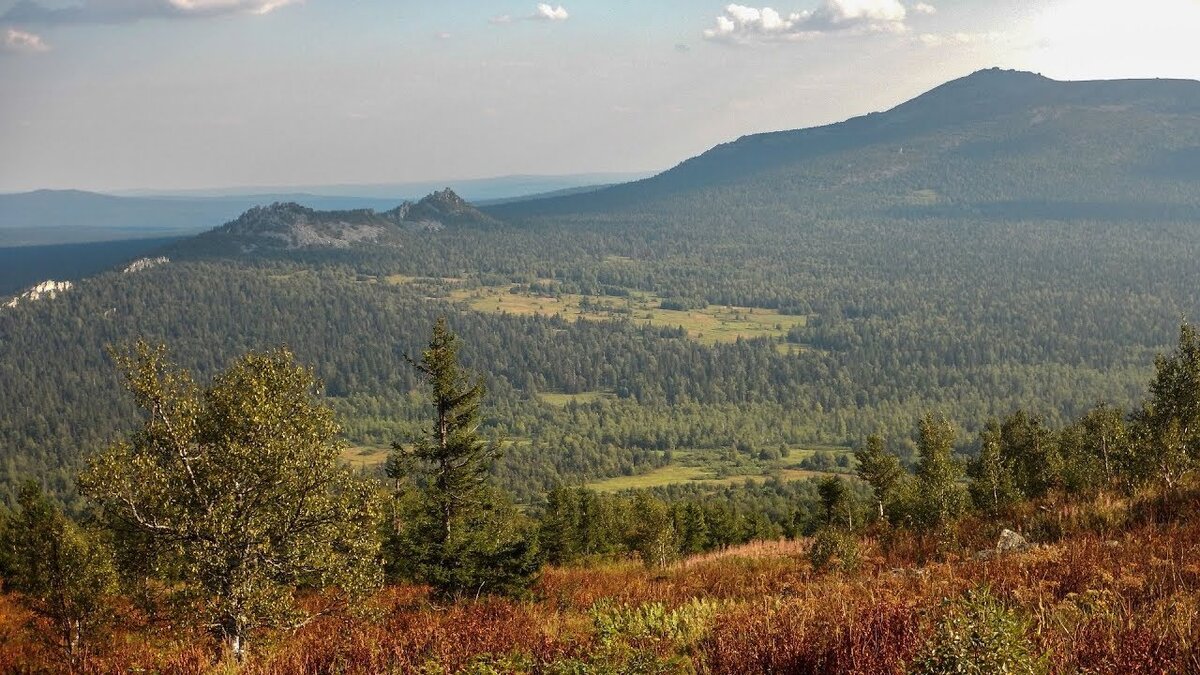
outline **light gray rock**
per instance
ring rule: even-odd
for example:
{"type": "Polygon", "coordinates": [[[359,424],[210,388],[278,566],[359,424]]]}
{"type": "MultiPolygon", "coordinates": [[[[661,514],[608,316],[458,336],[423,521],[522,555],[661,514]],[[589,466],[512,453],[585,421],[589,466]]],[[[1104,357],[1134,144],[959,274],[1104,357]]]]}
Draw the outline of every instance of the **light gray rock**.
{"type": "Polygon", "coordinates": [[[1025,537],[1018,533],[1008,529],[1002,531],[996,546],[996,552],[1001,553],[1011,551],[1022,551],[1031,548],[1031,545],[1025,537]]]}

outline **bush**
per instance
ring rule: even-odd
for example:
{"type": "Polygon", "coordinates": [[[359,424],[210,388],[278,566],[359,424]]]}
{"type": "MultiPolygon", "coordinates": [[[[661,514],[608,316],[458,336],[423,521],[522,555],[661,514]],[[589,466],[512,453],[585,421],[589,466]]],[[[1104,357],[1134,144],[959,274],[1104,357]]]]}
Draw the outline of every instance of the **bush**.
{"type": "Polygon", "coordinates": [[[861,563],[861,558],[857,539],[850,533],[830,527],[822,528],[815,536],[809,555],[809,559],[815,571],[827,571],[838,570],[846,572],[852,572],[858,569],[861,563]]]}
{"type": "Polygon", "coordinates": [[[922,675],[965,675],[1001,673],[1016,675],[1032,675],[1046,672],[1045,660],[1033,654],[1026,645],[1026,621],[1005,606],[985,590],[970,591],[962,598],[948,604],[947,611],[925,649],[924,655],[915,662],[912,673],[922,675]]]}

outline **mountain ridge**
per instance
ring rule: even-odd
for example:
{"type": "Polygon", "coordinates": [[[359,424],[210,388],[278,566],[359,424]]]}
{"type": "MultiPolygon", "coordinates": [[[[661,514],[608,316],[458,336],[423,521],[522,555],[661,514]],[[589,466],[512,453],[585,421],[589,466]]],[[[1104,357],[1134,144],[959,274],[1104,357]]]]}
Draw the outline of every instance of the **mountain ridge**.
{"type": "Polygon", "coordinates": [[[199,249],[221,251],[237,250],[244,254],[263,249],[279,249],[288,250],[322,248],[342,249],[369,243],[394,243],[395,237],[403,233],[419,230],[436,231],[446,227],[493,226],[501,222],[477,209],[448,187],[414,202],[407,201],[392,209],[380,212],[369,208],[342,210],[318,210],[293,202],[278,202],[265,206],[255,206],[242,213],[239,217],[194,238],[177,244],[175,250],[199,249]]]}
{"type": "MultiPolygon", "coordinates": [[[[885,149],[900,155],[909,150],[908,143],[925,144],[924,164],[918,167],[924,174],[936,173],[935,161],[976,140],[1005,150],[1026,148],[1028,157],[1051,150],[1078,157],[1081,166],[1105,151],[1094,147],[1107,135],[1148,137],[1141,154],[1161,149],[1161,157],[1140,157],[1142,164],[1126,161],[1122,168],[1129,173],[1182,164],[1184,173],[1200,165],[1200,81],[1158,79],[1058,81],[1033,73],[992,68],[953,80],[881,112],[874,112],[823,126],[746,135],[716,146],[653,177],[584,194],[504,204],[487,209],[502,219],[646,206],[665,196],[742,181],[776,170],[797,173],[794,188],[811,194],[823,184],[797,178],[820,162],[847,161],[885,149]],[[1181,147],[1172,147],[1170,135],[1145,122],[1159,122],[1179,128],[1181,147]],[[1090,127],[1074,129],[1060,120],[1065,115],[1083,120],[1090,127]],[[1108,121],[1086,118],[1108,116],[1108,121]],[[1061,127],[1045,132],[1055,122],[1061,127]]],[[[913,174],[911,161],[907,160],[883,178],[913,174]]],[[[1016,190],[1002,197],[1016,201],[1031,197],[1016,190]]],[[[1114,164],[1111,157],[1095,162],[1103,167],[1114,164]]],[[[922,188],[937,190],[941,186],[930,184],[922,188]]],[[[1132,188],[1117,192],[1134,194],[1132,188]]],[[[953,190],[939,190],[954,197],[953,190]]],[[[933,181],[921,175],[916,180],[933,181]]]]}

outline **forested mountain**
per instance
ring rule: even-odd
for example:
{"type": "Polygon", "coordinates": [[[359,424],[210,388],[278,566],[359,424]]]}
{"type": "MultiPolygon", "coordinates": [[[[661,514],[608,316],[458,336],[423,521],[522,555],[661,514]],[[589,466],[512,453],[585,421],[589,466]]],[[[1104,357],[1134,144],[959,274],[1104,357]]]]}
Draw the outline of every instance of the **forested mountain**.
{"type": "Polygon", "coordinates": [[[768,204],[802,208],[847,204],[849,213],[875,212],[906,217],[946,215],[1020,218],[1161,219],[1195,217],[1200,200],[1193,187],[1200,174],[1200,82],[1163,80],[1060,82],[1030,73],[989,69],[948,83],[893,109],[822,127],[749,136],[716,147],[655,177],[587,194],[508,205],[494,209],[501,216],[649,210],[676,212],[690,204],[699,209],[753,209],[768,204]]]}
{"type": "Polygon", "coordinates": [[[125,263],[151,251],[159,249],[173,242],[173,238],[160,239],[140,239],[43,246],[27,246],[0,248],[0,296],[14,294],[38,282],[50,279],[74,281],[99,273],[125,263]]]}
{"type": "Polygon", "coordinates": [[[348,441],[365,452],[416,435],[423,414],[415,375],[405,361],[443,313],[463,340],[465,363],[488,379],[484,429],[507,444],[498,482],[528,502],[554,486],[647,472],[700,456],[727,476],[797,470],[805,453],[818,447],[852,445],[877,432],[906,454],[915,418],[939,409],[974,433],[985,418],[1025,406],[1059,424],[1104,400],[1128,407],[1141,396],[1156,352],[1172,343],[1180,316],[1200,317],[1200,194],[1195,190],[1200,143],[1200,82],[1059,83],[1028,74],[987,71],[946,85],[895,109],[823,128],[748,137],[718,148],[655,178],[597,192],[490,207],[485,217],[449,194],[395,211],[320,212],[289,204],[258,208],[212,232],[170,246],[166,265],[134,273],[101,273],[56,298],[0,310],[0,480],[7,492],[21,475],[40,474],[61,494],[69,494],[78,459],[132,427],[135,416],[103,348],[140,337],[169,344],[180,364],[207,376],[244,351],[286,343],[321,376],[348,441]]]}
{"type": "MultiPolygon", "coordinates": [[[[392,209],[403,200],[433,191],[414,184],[399,184],[387,186],[313,186],[314,193],[296,190],[258,191],[184,191],[180,193],[161,193],[114,195],[76,190],[46,190],[0,195],[0,247],[40,246],[174,236],[195,235],[256,206],[277,202],[294,203],[318,210],[392,209]]],[[[516,177],[463,181],[468,195],[482,195],[494,200],[511,201],[550,191],[568,193],[584,192],[615,181],[618,175],[597,174],[559,177],[516,177]]]]}

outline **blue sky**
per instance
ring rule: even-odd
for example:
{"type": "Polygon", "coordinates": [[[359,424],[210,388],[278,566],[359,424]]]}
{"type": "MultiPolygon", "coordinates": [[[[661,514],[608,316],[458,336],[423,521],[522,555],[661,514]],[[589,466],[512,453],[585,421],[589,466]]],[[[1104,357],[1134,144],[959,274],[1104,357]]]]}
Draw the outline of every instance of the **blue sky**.
{"type": "Polygon", "coordinates": [[[1200,77],[1200,0],[804,0],[744,5],[698,0],[564,0],[560,2],[355,0],[0,0],[0,191],[69,187],[102,190],[396,182],[530,173],[545,174],[661,169],[743,134],[819,124],[889,107],[944,81],[992,65],[1027,69],[1064,79],[1131,77],[1200,77]]]}

